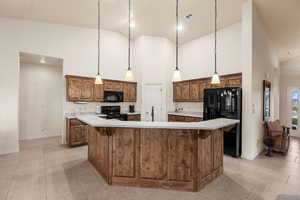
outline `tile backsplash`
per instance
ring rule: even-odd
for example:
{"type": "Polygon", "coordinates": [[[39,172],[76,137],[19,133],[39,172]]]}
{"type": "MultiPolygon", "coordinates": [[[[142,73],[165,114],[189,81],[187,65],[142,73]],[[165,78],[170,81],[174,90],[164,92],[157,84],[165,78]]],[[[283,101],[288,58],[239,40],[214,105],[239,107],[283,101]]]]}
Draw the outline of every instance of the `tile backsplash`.
{"type": "MultiPolygon", "coordinates": [[[[121,111],[123,112],[127,112],[129,108],[129,105],[136,105],[136,103],[127,102],[117,103],[101,103],[91,102],[83,104],[79,104],[71,102],[65,102],[64,105],[64,113],[71,113],[88,112],[94,112],[96,111],[96,107],[97,105],[104,106],[121,106],[121,111]]],[[[138,110],[140,109],[136,108],[137,111],[140,111],[138,110]]]]}
{"type": "Polygon", "coordinates": [[[201,102],[182,102],[178,103],[174,103],[173,108],[171,111],[175,111],[175,109],[176,107],[182,109],[183,112],[203,112],[203,103],[201,102]]]}

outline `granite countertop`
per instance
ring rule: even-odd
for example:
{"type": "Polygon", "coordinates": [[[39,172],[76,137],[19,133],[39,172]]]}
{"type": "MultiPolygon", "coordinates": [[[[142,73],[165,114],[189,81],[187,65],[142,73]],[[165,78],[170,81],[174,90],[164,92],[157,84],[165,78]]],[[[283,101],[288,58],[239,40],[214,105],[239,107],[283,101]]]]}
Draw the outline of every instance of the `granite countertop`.
{"type": "Polygon", "coordinates": [[[183,129],[206,130],[214,130],[218,129],[239,123],[239,120],[235,120],[222,118],[218,119],[205,121],[201,122],[147,122],[141,121],[143,122],[135,121],[127,121],[109,120],[103,119],[94,115],[78,115],[77,118],[78,119],[83,122],[91,126],[96,127],[102,127],[125,128],[151,128],[174,129],[183,129]]]}
{"type": "Polygon", "coordinates": [[[138,112],[121,112],[121,114],[134,115],[140,115],[142,113],[138,112]]]}
{"type": "Polygon", "coordinates": [[[203,118],[203,113],[201,112],[186,112],[180,111],[182,112],[168,112],[168,114],[173,115],[180,116],[195,117],[199,118],[203,118]]]}

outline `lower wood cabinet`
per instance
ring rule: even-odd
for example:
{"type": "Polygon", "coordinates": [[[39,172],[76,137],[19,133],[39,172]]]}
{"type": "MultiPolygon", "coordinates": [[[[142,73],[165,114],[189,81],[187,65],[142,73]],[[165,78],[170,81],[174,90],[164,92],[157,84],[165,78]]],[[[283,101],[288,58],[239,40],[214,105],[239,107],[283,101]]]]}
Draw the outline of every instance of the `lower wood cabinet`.
{"type": "Polygon", "coordinates": [[[169,114],[168,117],[168,121],[171,122],[199,122],[203,120],[202,118],[196,117],[185,116],[173,115],[169,114]]]}
{"type": "Polygon", "coordinates": [[[89,130],[88,125],[87,125],[76,119],[67,119],[66,122],[67,123],[66,126],[67,127],[66,132],[66,140],[68,145],[72,147],[75,146],[88,144],[88,131],[89,130]]]}
{"type": "Polygon", "coordinates": [[[127,120],[130,121],[141,121],[141,115],[140,114],[136,114],[132,115],[128,114],[130,115],[127,115],[127,120]]]}

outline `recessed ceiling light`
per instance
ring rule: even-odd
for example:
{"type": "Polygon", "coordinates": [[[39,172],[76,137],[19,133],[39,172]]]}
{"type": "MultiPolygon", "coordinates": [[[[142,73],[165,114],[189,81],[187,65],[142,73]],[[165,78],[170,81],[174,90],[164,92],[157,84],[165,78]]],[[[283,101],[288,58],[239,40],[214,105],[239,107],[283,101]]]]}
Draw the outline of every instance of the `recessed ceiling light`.
{"type": "Polygon", "coordinates": [[[44,57],[43,57],[40,59],[40,63],[45,64],[46,62],[44,57]]]}

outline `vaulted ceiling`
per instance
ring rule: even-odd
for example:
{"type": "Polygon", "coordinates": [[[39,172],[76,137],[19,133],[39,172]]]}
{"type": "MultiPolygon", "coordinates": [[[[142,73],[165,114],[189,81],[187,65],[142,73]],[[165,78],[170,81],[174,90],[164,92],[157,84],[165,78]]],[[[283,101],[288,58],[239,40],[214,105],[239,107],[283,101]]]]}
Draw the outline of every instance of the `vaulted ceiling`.
{"type": "Polygon", "coordinates": [[[255,4],[261,16],[265,26],[276,50],[281,61],[289,60],[289,59],[300,56],[300,0],[255,0],[255,4]]]}
{"type": "MultiPolygon", "coordinates": [[[[97,28],[97,0],[5,0],[0,0],[0,17],[9,17],[69,25],[82,27],[97,28]]],[[[133,16],[136,26],[134,30],[134,36],[147,35],[167,37],[171,40],[174,40],[175,22],[175,0],[132,0],[133,8],[133,16]]],[[[181,43],[192,40],[213,31],[214,4],[214,0],[180,0],[180,20],[183,25],[183,30],[180,36],[181,43]],[[192,14],[192,18],[188,20],[185,16],[192,14]]],[[[101,27],[105,29],[127,34],[128,12],[128,0],[101,0],[101,27]]],[[[233,24],[241,20],[241,10],[242,0],[228,0],[224,1],[219,1],[219,23],[220,28],[233,24]]]]}

